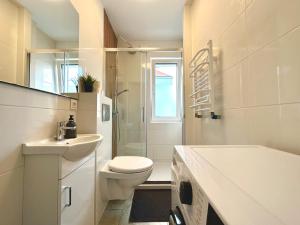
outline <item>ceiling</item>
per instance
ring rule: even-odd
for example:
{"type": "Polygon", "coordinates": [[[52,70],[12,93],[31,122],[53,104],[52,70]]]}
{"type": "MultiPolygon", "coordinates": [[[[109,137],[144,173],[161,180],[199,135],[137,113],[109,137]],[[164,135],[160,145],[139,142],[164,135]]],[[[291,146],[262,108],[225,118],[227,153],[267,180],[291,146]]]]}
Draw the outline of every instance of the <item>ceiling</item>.
{"type": "Polygon", "coordinates": [[[30,12],[32,17],[32,20],[36,23],[37,27],[53,39],[57,41],[78,41],[79,37],[79,16],[77,12],[69,0],[15,0],[30,12]]]}
{"type": "Polygon", "coordinates": [[[116,34],[124,38],[129,41],[175,41],[182,40],[182,25],[183,11],[185,0],[102,0],[105,9],[116,34]]]}

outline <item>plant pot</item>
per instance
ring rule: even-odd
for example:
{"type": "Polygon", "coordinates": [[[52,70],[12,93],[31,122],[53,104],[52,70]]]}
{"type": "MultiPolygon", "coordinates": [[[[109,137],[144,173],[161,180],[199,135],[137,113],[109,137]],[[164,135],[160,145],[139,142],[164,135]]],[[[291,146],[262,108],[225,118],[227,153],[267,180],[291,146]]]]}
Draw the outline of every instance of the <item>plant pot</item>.
{"type": "Polygon", "coordinates": [[[89,85],[85,84],[84,83],[84,88],[85,92],[93,92],[93,85],[87,84],[89,85]]]}
{"type": "Polygon", "coordinates": [[[79,88],[78,92],[85,92],[85,88],[83,82],[81,81],[79,81],[78,86],[78,90],[79,88]]]}

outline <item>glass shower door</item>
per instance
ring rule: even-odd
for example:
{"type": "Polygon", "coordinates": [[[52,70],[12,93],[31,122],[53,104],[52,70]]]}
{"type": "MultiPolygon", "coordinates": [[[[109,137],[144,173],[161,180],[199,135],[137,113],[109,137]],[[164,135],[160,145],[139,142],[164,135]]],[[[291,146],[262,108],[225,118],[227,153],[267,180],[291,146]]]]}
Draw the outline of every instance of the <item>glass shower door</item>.
{"type": "Polygon", "coordinates": [[[146,156],[146,127],[145,94],[145,86],[146,78],[145,80],[146,68],[146,53],[142,52],[117,52],[117,69],[116,84],[115,103],[116,101],[115,110],[115,115],[117,122],[116,131],[118,135],[114,135],[117,139],[117,156],[146,156]]]}

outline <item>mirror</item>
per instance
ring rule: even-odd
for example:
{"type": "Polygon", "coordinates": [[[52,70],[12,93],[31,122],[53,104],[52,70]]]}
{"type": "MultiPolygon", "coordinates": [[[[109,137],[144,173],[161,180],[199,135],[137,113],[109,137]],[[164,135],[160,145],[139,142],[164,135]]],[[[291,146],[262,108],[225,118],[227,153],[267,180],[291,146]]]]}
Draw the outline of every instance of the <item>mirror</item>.
{"type": "Polygon", "coordinates": [[[76,10],[73,6],[70,0],[0,0],[0,49],[1,53],[0,60],[0,81],[14,84],[57,94],[70,93],[76,92],[76,83],[78,76],[82,72],[80,67],[78,58],[79,38],[79,16],[76,10]]]}

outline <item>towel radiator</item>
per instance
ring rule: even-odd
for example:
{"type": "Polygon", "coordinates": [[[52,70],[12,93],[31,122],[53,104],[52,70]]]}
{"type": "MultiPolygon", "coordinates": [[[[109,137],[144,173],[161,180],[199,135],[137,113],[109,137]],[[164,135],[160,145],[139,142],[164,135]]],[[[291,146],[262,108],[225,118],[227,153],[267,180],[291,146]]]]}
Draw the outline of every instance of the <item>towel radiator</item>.
{"type": "Polygon", "coordinates": [[[214,69],[214,64],[213,47],[211,39],[208,43],[206,48],[201,49],[196,53],[192,59],[189,64],[190,70],[189,76],[193,81],[193,91],[190,96],[193,100],[193,104],[189,107],[194,109],[195,117],[200,118],[207,114],[213,119],[219,119],[222,117],[216,114],[215,109],[215,92],[214,69]]]}

